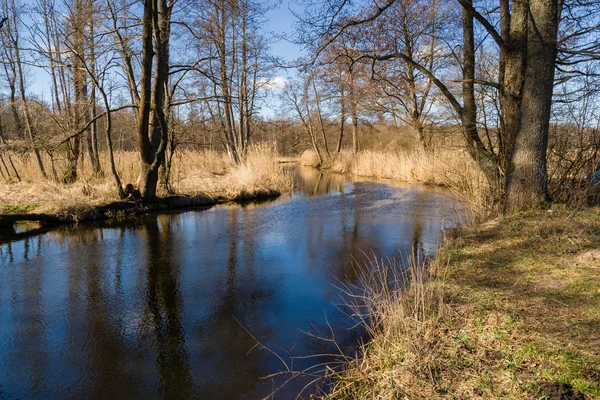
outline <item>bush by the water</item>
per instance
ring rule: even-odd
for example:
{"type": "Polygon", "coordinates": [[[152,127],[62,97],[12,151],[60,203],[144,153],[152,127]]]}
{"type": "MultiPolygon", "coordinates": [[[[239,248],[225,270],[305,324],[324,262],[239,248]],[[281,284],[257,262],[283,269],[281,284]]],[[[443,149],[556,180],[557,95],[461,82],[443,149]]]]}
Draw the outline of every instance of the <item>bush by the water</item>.
{"type": "Polygon", "coordinates": [[[321,163],[317,154],[314,150],[310,149],[306,149],[301,155],[300,160],[300,164],[304,166],[314,167],[318,167],[322,164],[321,163]]]}

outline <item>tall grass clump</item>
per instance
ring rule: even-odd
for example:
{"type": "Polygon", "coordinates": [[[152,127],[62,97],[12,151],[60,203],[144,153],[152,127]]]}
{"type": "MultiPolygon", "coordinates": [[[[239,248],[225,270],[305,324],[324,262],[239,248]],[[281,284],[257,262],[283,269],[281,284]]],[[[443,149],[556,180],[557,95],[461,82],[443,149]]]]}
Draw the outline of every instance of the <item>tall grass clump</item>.
{"type": "Polygon", "coordinates": [[[329,377],[334,381],[326,398],[333,399],[357,399],[361,398],[380,399],[410,398],[417,393],[417,398],[427,398],[435,392],[433,385],[428,383],[436,378],[440,350],[437,346],[439,322],[447,312],[444,300],[444,281],[430,279],[437,270],[424,261],[415,261],[414,257],[404,263],[393,260],[385,261],[374,259],[360,269],[359,284],[345,290],[353,300],[348,304],[354,315],[366,329],[371,340],[361,346],[359,355],[347,364],[342,371],[330,371],[329,377]]]}

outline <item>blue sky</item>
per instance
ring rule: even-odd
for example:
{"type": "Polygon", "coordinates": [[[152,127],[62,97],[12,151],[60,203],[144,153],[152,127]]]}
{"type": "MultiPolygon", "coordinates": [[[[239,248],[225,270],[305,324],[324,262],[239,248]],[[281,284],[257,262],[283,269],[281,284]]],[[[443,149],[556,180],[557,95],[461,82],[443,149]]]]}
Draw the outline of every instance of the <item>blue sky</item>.
{"type": "MultiPolygon", "coordinates": [[[[299,2],[294,3],[287,1],[283,1],[278,6],[267,13],[266,16],[267,22],[265,28],[265,35],[270,36],[272,32],[276,37],[286,36],[291,37],[293,34],[294,25],[296,21],[294,16],[290,10],[291,7],[296,12],[300,12],[299,2]]],[[[291,63],[301,55],[302,47],[283,39],[276,39],[271,45],[271,54],[275,57],[281,58],[285,62],[291,63]]],[[[260,113],[263,117],[268,118],[276,117],[276,110],[280,107],[276,98],[279,91],[275,90],[267,100],[265,106],[261,107],[260,113]]],[[[275,79],[276,86],[281,86],[286,80],[295,75],[295,70],[290,69],[288,70],[279,70],[275,79]]]]}
{"type": "MultiPolygon", "coordinates": [[[[267,13],[266,18],[267,18],[266,33],[271,32],[278,34],[286,34],[290,37],[293,32],[295,18],[289,8],[293,7],[294,11],[298,11],[299,7],[287,1],[284,1],[277,7],[267,13]]],[[[272,45],[271,48],[273,55],[281,57],[289,61],[297,58],[301,49],[297,46],[285,40],[279,40],[272,45]]]]}

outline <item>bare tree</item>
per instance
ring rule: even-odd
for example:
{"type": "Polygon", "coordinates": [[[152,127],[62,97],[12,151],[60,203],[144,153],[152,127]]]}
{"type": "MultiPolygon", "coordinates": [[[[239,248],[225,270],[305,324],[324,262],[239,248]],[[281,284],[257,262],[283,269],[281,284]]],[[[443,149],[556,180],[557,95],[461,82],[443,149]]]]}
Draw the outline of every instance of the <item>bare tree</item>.
{"type": "Polygon", "coordinates": [[[310,104],[314,104],[310,95],[311,91],[313,76],[309,75],[305,75],[302,82],[288,82],[282,94],[283,101],[290,109],[289,111],[294,114],[301,124],[305,133],[309,140],[317,156],[319,163],[323,164],[323,157],[317,140],[316,131],[316,125],[313,118],[315,111],[310,104]],[[299,96],[300,91],[303,95],[299,96]]]}
{"type": "Polygon", "coordinates": [[[222,142],[231,159],[237,163],[244,159],[255,124],[254,120],[260,92],[268,84],[270,64],[266,57],[267,44],[260,32],[260,24],[267,8],[262,2],[247,0],[228,1],[224,0],[201,0],[197,17],[189,23],[194,27],[189,30],[197,42],[198,60],[206,60],[205,64],[196,62],[197,79],[210,81],[207,86],[211,88],[212,101],[208,102],[210,114],[217,119],[221,127],[222,142]]]}
{"type": "MultiPolygon", "coordinates": [[[[396,3],[375,28],[385,31],[384,37],[377,37],[377,41],[389,41],[395,43],[396,51],[403,53],[435,74],[448,65],[449,52],[440,50],[442,40],[439,36],[449,24],[448,20],[452,13],[447,2],[436,0],[401,0],[396,3]]],[[[376,84],[376,91],[374,95],[374,102],[377,109],[390,114],[407,125],[414,131],[425,150],[432,150],[432,130],[433,120],[432,109],[438,101],[436,88],[431,78],[417,69],[414,65],[400,60],[390,60],[390,62],[373,65],[372,74],[376,84]]]]}
{"type": "MultiPolygon", "coordinates": [[[[27,98],[23,65],[21,54],[20,33],[20,23],[19,8],[14,0],[7,0],[2,5],[3,10],[8,17],[4,22],[2,27],[5,49],[4,53],[7,58],[6,62],[10,63],[13,79],[13,85],[11,85],[11,92],[12,102],[14,105],[14,80],[17,81],[19,90],[21,107],[23,111],[25,130],[34,152],[39,170],[42,177],[46,178],[46,173],[37,144],[35,140],[35,133],[32,127],[32,122],[27,98]]],[[[17,126],[20,126],[19,118],[15,108],[13,108],[13,113],[17,126]]]]}
{"type": "Polygon", "coordinates": [[[140,150],[141,172],[139,187],[144,202],[150,202],[155,199],[158,180],[158,171],[165,154],[168,137],[168,130],[165,113],[165,95],[169,73],[169,45],[173,2],[165,0],[145,0],[144,5],[144,12],[142,22],[142,65],[140,83],[140,92],[138,126],[138,142],[140,150]],[[153,59],[156,55],[156,65],[153,78],[153,59]]]}

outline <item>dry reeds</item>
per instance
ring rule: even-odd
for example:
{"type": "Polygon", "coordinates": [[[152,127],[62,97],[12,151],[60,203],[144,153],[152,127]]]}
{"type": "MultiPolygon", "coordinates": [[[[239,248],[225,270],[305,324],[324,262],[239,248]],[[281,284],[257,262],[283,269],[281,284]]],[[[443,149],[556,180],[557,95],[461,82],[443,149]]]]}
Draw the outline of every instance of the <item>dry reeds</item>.
{"type": "Polygon", "coordinates": [[[354,399],[358,398],[385,399],[400,398],[407,393],[408,388],[418,389],[422,398],[427,397],[426,393],[434,393],[434,388],[422,385],[435,375],[437,351],[435,347],[438,323],[446,311],[444,301],[442,281],[430,279],[432,275],[431,265],[426,261],[417,262],[414,257],[403,263],[393,259],[385,261],[374,259],[360,268],[360,279],[358,285],[343,290],[353,299],[349,304],[354,316],[366,328],[371,340],[361,346],[361,354],[346,365],[343,371],[330,371],[329,377],[335,382],[326,398],[336,399],[354,399]]]}
{"type": "Polygon", "coordinates": [[[241,193],[252,193],[260,191],[276,190],[281,192],[290,191],[292,183],[290,177],[282,173],[281,167],[277,161],[277,155],[269,145],[261,144],[249,148],[245,159],[238,165],[233,164],[226,155],[208,151],[203,152],[203,157],[199,157],[193,152],[185,152],[181,154],[181,158],[173,172],[174,176],[173,187],[178,193],[197,194],[201,193],[213,196],[234,197],[241,193]]]}
{"type": "Polygon", "coordinates": [[[463,227],[450,234],[429,269],[414,264],[404,273],[395,262],[375,262],[364,270],[362,284],[365,288],[358,296],[354,312],[369,329],[371,340],[361,347],[361,353],[343,369],[331,370],[329,376],[334,380],[326,399],[427,399],[504,398],[508,399],[555,398],[553,388],[558,388],[576,398],[600,399],[598,339],[597,309],[600,305],[598,275],[600,264],[597,247],[597,237],[600,225],[597,209],[578,211],[557,208],[551,213],[540,211],[524,213],[472,227],[463,227]]]}
{"type": "Polygon", "coordinates": [[[451,190],[457,199],[464,203],[468,210],[469,217],[473,219],[485,219],[491,209],[490,198],[490,189],[485,177],[473,160],[464,150],[452,149],[442,149],[432,152],[416,149],[417,150],[388,152],[364,151],[354,154],[350,152],[342,152],[331,160],[329,167],[331,171],[339,173],[348,173],[359,176],[372,177],[400,180],[408,182],[444,186],[451,190]]]}
{"type": "MultiPolygon", "coordinates": [[[[263,145],[250,147],[246,159],[239,165],[234,164],[225,154],[207,150],[198,151],[184,150],[176,153],[173,159],[170,183],[172,190],[178,194],[201,194],[211,197],[233,198],[241,194],[251,194],[261,191],[275,191],[284,192],[291,189],[291,178],[284,174],[276,160],[277,156],[271,147],[263,145]]],[[[39,174],[35,160],[30,154],[14,155],[13,159],[21,178],[20,182],[0,182],[0,211],[9,206],[27,206],[28,211],[39,213],[70,215],[77,214],[86,209],[118,200],[117,193],[110,175],[95,176],[85,159],[80,165],[79,178],[77,182],[68,185],[49,179],[42,179],[39,174]]],[[[122,183],[136,183],[140,174],[138,153],[121,151],[115,153],[115,161],[122,183]]],[[[101,163],[103,171],[109,171],[108,154],[101,154],[101,163]]],[[[54,160],[56,169],[60,171],[62,160],[54,160]]],[[[50,165],[50,160],[46,157],[45,164],[50,165]]],[[[168,193],[158,193],[163,196],[168,193]]]]}

